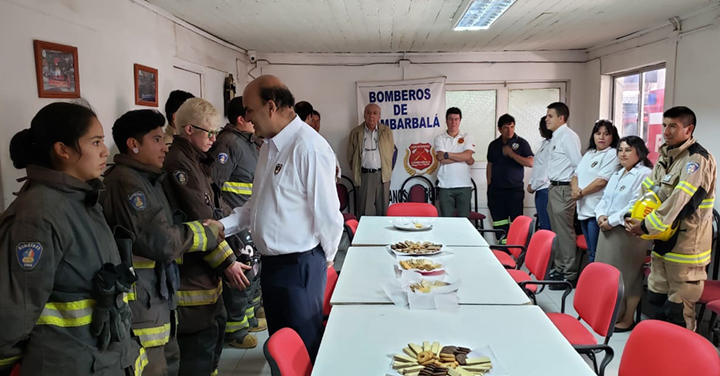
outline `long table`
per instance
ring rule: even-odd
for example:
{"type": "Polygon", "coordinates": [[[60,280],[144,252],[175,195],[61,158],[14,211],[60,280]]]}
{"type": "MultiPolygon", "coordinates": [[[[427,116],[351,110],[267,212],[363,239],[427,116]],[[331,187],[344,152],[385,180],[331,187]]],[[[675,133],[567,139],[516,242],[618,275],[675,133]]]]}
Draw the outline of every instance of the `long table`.
{"type": "Polygon", "coordinates": [[[392,224],[393,217],[385,217],[363,216],[360,221],[352,242],[352,246],[381,246],[407,240],[416,241],[428,241],[448,246],[463,247],[480,247],[489,245],[468,219],[454,217],[432,218],[433,229],[425,231],[406,231],[395,228],[392,224]]]}
{"type": "MultiPolygon", "coordinates": [[[[458,292],[459,304],[488,305],[517,305],[530,304],[530,300],[493,255],[488,247],[456,247],[450,249],[451,255],[447,256],[447,271],[453,278],[460,278],[462,284],[458,292]]],[[[397,262],[394,256],[384,247],[351,247],[348,251],[343,268],[331,299],[331,305],[356,304],[393,304],[382,288],[382,284],[396,280],[394,266],[397,262]]]]}
{"type": "Polygon", "coordinates": [[[487,344],[509,376],[529,375],[538,376],[593,376],[594,372],[537,306],[460,306],[457,312],[430,310],[409,310],[391,305],[355,305],[333,307],[313,370],[312,376],[350,376],[385,375],[390,369],[390,354],[401,353],[403,348],[410,342],[421,344],[425,341],[438,341],[445,345],[455,345],[473,348],[487,344]]]}

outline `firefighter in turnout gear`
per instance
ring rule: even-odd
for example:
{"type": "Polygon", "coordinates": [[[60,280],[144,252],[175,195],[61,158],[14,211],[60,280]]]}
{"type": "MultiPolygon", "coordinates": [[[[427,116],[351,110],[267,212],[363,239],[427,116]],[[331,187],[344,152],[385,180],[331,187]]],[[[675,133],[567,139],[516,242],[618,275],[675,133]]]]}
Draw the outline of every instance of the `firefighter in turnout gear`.
{"type": "Polygon", "coordinates": [[[626,229],[638,236],[654,237],[664,233],[670,227],[677,229],[668,241],[655,240],[652,253],[651,270],[648,280],[650,293],[649,302],[656,308],[656,318],[684,326],[691,330],[696,330],[695,305],[702,293],[707,275],[705,266],[711,261],[712,225],[712,213],[715,199],[716,165],[715,158],[692,137],[697,122],[694,112],[686,107],[675,107],[665,111],[663,121],[665,142],[660,149],[660,156],[651,175],[642,183],[641,196],[648,191],[656,191],[662,204],[641,220],[626,218],[626,229]]]}
{"type": "MultiPolygon", "coordinates": [[[[244,119],[245,113],[241,96],[229,101],[227,105],[227,117],[230,121],[220,133],[210,152],[215,160],[212,174],[214,183],[222,189],[223,199],[233,208],[242,207],[252,194],[252,184],[259,153],[254,137],[254,127],[252,123],[244,119]]],[[[225,332],[225,342],[234,347],[243,348],[254,348],[257,344],[257,338],[253,335],[248,335],[248,331],[261,331],[267,328],[265,317],[257,317],[255,309],[261,307],[260,303],[259,275],[250,272],[251,287],[245,290],[229,289],[223,289],[223,298],[228,314],[228,320],[225,332]]],[[[253,242],[248,232],[247,239],[233,238],[229,241],[239,259],[243,255],[239,252],[244,250],[248,242],[253,242]]]]}
{"type": "Polygon", "coordinates": [[[133,317],[132,331],[147,351],[149,362],[144,371],[145,376],[178,375],[180,356],[176,335],[177,331],[175,316],[179,278],[178,268],[174,260],[181,257],[187,252],[203,252],[203,258],[212,261],[224,250],[217,245],[217,228],[203,226],[200,221],[175,224],[170,206],[162,188],[161,181],[167,177],[161,169],[167,149],[163,139],[164,116],[155,110],[137,110],[126,113],[115,122],[113,129],[113,138],[120,152],[114,159],[115,165],[107,171],[104,181],[106,188],[99,196],[109,226],[120,225],[130,230],[136,238],[132,248],[134,269],[139,279],[128,296],[133,317]]]}
{"type": "Polygon", "coordinates": [[[35,115],[30,128],[15,134],[10,144],[10,156],[16,168],[27,168],[27,179],[15,200],[0,217],[0,321],[0,375],[7,375],[18,364],[21,376],[52,376],[91,375],[114,376],[141,375],[147,360],[146,352],[132,337],[130,331],[130,309],[127,303],[127,293],[135,278],[130,265],[130,254],[121,255],[118,245],[128,252],[132,240],[122,228],[117,228],[118,242],[104,219],[97,195],[103,184],[98,179],[105,167],[108,151],[104,143],[103,128],[91,109],[75,104],[57,102],[47,105],[35,115]]]}
{"type": "MultiPolygon", "coordinates": [[[[220,245],[223,251],[207,259],[200,253],[186,253],[179,264],[180,274],[180,285],[178,293],[178,339],[181,355],[180,375],[208,376],[216,372],[223,344],[226,316],[222,301],[222,289],[221,276],[225,275],[231,288],[243,287],[249,284],[243,271],[252,267],[236,262],[236,257],[227,242],[222,241],[220,245]]],[[[207,154],[214,141],[222,121],[220,114],[210,103],[200,98],[192,98],[183,103],[176,113],[175,121],[179,134],[175,136],[163,166],[171,176],[162,183],[172,209],[183,211],[188,221],[221,218],[223,210],[230,211],[229,207],[223,208],[219,190],[212,182],[211,173],[213,158],[207,154]]]]}

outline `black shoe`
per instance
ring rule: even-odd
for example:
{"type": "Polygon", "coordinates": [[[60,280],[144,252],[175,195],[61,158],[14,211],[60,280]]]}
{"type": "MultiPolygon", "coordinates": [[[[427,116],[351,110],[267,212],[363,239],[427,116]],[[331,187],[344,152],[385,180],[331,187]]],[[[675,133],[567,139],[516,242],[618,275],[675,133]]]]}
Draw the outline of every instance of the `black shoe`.
{"type": "Polygon", "coordinates": [[[626,328],[621,328],[615,327],[614,329],[614,333],[621,333],[628,332],[633,330],[636,324],[637,323],[633,323],[630,327],[626,328]]]}
{"type": "Polygon", "coordinates": [[[549,274],[548,279],[551,280],[563,280],[564,278],[564,277],[563,273],[553,269],[549,274]]]}

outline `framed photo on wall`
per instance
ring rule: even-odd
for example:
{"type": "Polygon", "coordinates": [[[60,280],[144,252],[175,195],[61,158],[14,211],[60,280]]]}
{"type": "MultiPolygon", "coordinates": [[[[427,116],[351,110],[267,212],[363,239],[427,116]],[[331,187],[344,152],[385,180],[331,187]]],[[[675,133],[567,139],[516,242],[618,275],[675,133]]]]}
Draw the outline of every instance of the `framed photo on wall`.
{"type": "Polygon", "coordinates": [[[80,98],[79,74],[78,65],[78,52],[77,47],[70,46],[37,40],[34,40],[34,50],[38,91],[39,98],[80,98]]]}
{"type": "Polygon", "coordinates": [[[153,68],[138,64],[134,64],[135,101],[136,104],[145,106],[158,107],[158,101],[157,97],[158,93],[158,70],[153,68]]]}

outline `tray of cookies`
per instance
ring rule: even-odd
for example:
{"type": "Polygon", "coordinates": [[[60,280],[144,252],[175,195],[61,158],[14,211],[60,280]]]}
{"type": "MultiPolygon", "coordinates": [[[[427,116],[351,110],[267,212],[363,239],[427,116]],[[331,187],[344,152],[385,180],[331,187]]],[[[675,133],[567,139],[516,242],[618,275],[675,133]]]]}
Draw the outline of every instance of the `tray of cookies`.
{"type": "Polygon", "coordinates": [[[485,351],[473,350],[466,347],[450,345],[443,346],[438,342],[423,341],[422,345],[410,343],[399,353],[393,355],[391,367],[395,374],[413,376],[473,376],[498,375],[502,372],[493,372],[495,368],[494,356],[489,349],[485,351]],[[482,354],[487,352],[490,357],[482,354]]]}
{"type": "Polygon", "coordinates": [[[412,271],[425,275],[434,275],[443,273],[445,271],[443,262],[427,258],[423,258],[402,256],[398,256],[398,267],[401,271],[405,270],[412,271]]]}
{"type": "Polygon", "coordinates": [[[427,256],[434,255],[442,252],[443,246],[442,244],[438,244],[431,242],[414,241],[406,240],[406,241],[395,243],[387,246],[388,249],[396,255],[427,256]]]}

